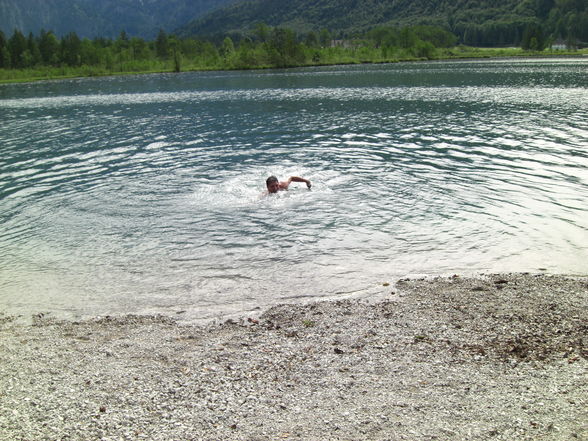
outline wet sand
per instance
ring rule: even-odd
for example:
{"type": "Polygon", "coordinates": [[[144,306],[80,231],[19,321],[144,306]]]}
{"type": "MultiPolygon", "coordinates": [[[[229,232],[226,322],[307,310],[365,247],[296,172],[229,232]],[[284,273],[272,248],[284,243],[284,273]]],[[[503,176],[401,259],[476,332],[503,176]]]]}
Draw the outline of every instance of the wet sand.
{"type": "Polygon", "coordinates": [[[77,322],[56,320],[44,314],[35,315],[32,325],[0,313],[0,440],[434,440],[588,440],[588,278],[528,274],[496,274],[470,278],[450,277],[400,281],[391,287],[387,300],[374,302],[350,300],[276,306],[255,317],[244,317],[198,326],[179,323],[174,318],[158,316],[99,317],[77,322]]]}

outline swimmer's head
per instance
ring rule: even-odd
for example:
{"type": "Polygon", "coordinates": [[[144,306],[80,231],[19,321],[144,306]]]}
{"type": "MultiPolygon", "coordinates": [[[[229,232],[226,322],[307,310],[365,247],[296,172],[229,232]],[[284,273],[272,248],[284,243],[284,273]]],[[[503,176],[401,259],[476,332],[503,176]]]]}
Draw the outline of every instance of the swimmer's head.
{"type": "Polygon", "coordinates": [[[279,190],[279,182],[276,176],[271,176],[267,178],[266,183],[267,189],[269,193],[277,193],[279,190]]]}

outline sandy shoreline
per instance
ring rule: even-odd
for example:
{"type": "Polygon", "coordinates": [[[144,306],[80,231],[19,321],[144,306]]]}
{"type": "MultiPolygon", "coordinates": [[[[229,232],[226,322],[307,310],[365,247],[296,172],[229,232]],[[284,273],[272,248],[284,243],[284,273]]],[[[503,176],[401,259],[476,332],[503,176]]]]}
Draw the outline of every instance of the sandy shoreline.
{"type": "Polygon", "coordinates": [[[588,279],[546,275],[502,274],[467,278],[458,277],[400,281],[390,288],[389,299],[375,303],[352,300],[275,306],[256,318],[245,318],[201,326],[181,324],[169,317],[153,316],[106,317],[74,322],[38,316],[30,326],[0,313],[0,440],[381,440],[473,439],[478,440],[588,440],[588,279]]]}

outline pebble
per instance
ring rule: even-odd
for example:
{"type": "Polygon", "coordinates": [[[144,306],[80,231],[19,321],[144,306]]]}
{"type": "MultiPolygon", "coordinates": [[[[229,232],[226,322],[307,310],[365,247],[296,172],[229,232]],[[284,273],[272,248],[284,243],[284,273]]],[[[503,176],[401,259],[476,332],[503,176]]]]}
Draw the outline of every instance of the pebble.
{"type": "Polygon", "coordinates": [[[75,322],[58,322],[39,315],[33,326],[22,325],[0,316],[0,384],[14,385],[0,400],[0,439],[50,439],[87,440],[148,439],[154,441],[177,439],[207,440],[340,439],[366,440],[409,439],[417,441],[438,438],[480,440],[493,439],[588,439],[587,427],[581,424],[586,407],[585,376],[588,365],[586,349],[578,342],[585,341],[587,279],[546,275],[502,274],[430,279],[407,279],[395,285],[395,301],[371,302],[354,300],[282,305],[269,309],[254,319],[197,326],[158,316],[112,317],[75,322]]]}

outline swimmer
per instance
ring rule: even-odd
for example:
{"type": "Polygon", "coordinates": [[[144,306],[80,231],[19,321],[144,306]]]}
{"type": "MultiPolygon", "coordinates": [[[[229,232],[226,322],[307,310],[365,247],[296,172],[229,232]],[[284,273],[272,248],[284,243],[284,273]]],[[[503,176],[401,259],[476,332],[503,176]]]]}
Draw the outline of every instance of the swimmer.
{"type": "Polygon", "coordinates": [[[291,176],[287,181],[278,181],[277,177],[271,175],[266,181],[267,193],[276,193],[282,190],[287,190],[291,182],[301,182],[306,183],[308,189],[312,188],[311,187],[311,182],[307,179],[295,176],[291,176]]]}

